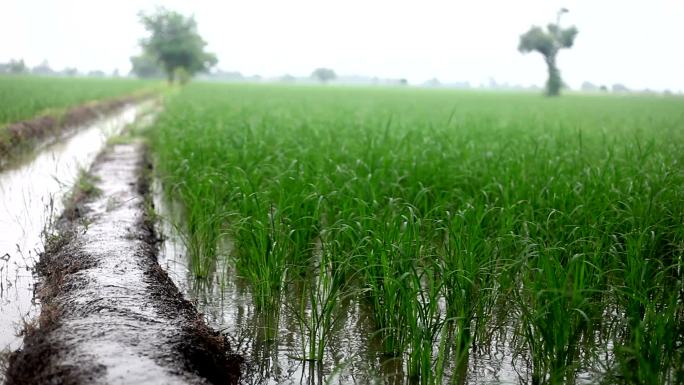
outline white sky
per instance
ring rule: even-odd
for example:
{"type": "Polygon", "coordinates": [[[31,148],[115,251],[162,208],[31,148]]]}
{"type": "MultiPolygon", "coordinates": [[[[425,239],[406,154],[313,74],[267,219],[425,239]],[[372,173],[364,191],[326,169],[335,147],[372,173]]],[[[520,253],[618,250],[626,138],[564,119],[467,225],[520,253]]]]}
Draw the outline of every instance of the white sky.
{"type": "Polygon", "coordinates": [[[137,41],[145,33],[138,21],[137,12],[161,5],[196,17],[200,32],[219,59],[219,68],[270,77],[288,73],[299,76],[308,75],[315,67],[326,66],[335,69],[338,74],[404,78],[415,84],[437,76],[442,82],[469,81],[474,85],[486,83],[491,76],[500,82],[543,85],[546,77],[545,66],[539,54],[522,55],[517,50],[519,36],[533,24],[545,25],[555,18],[556,10],[563,6],[571,10],[563,19],[563,25],[575,24],[580,31],[573,48],[560,52],[559,63],[563,77],[574,88],[586,80],[599,84],[623,83],[631,88],[684,90],[684,0],[464,0],[436,1],[366,0],[208,1],[110,0],[0,0],[0,62],[23,57],[31,67],[46,58],[53,68],[76,67],[83,71],[99,69],[110,72],[116,68],[126,74],[130,68],[129,57],[138,52],[137,41]]]}

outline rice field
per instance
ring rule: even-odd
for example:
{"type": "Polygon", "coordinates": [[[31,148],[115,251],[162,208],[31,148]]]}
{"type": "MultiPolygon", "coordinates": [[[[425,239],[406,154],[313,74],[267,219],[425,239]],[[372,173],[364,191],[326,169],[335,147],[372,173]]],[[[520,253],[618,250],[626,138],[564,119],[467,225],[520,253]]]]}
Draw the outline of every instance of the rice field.
{"type": "Polygon", "coordinates": [[[0,75],[0,125],[0,129],[6,124],[30,118],[47,113],[53,113],[86,102],[123,96],[151,87],[155,83],[148,81],[133,79],[64,78],[53,77],[15,76],[0,75]]]}
{"type": "Polygon", "coordinates": [[[596,383],[675,384],[684,382],[684,121],[684,99],[676,97],[570,95],[550,100],[536,94],[384,88],[193,84],[167,100],[165,110],[148,134],[157,170],[166,195],[180,205],[190,269],[198,282],[222,274],[236,274],[248,283],[262,341],[278,341],[286,327],[296,327],[303,340],[297,360],[324,364],[340,317],[353,302],[369,310],[372,327],[370,334],[385,361],[400,362],[400,383],[424,384],[464,383],[474,356],[504,341],[522,383],[537,384],[596,383]],[[298,315],[295,325],[282,323],[284,311],[298,315]],[[229,253],[220,248],[227,238],[233,246],[229,253]]]}

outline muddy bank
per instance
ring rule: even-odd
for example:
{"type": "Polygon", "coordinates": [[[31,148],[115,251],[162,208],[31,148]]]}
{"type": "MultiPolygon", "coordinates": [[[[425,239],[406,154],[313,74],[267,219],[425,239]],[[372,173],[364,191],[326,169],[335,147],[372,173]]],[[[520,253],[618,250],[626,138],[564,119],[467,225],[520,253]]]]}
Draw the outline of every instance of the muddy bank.
{"type": "Polygon", "coordinates": [[[37,267],[40,282],[37,295],[42,304],[41,314],[35,326],[27,329],[23,349],[11,355],[7,374],[7,384],[51,383],[58,384],[229,384],[238,381],[240,357],[230,355],[227,338],[208,328],[192,305],[186,301],[156,261],[156,238],[146,210],[147,184],[140,182],[145,165],[140,144],[115,145],[98,158],[91,170],[97,195],[75,194],[77,201],[63,216],[60,225],[61,236],[51,240],[37,267]]]}
{"type": "Polygon", "coordinates": [[[148,94],[141,94],[114,99],[90,103],[70,108],[60,115],[42,115],[28,120],[12,123],[0,129],[0,171],[13,158],[26,151],[45,142],[49,142],[66,134],[74,128],[85,124],[121,109],[128,105],[138,102],[152,96],[148,94]]]}

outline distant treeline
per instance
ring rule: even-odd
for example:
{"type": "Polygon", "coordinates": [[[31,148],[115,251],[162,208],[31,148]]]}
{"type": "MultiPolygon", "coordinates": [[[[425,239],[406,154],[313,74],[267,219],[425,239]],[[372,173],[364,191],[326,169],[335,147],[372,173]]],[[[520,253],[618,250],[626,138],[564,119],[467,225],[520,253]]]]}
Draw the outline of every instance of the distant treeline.
{"type": "Polygon", "coordinates": [[[8,62],[4,63],[0,63],[0,74],[29,74],[43,76],[78,76],[101,77],[120,77],[119,69],[115,69],[111,74],[100,70],[94,70],[85,72],[81,71],[74,67],[67,67],[60,70],[53,69],[49,64],[47,60],[45,60],[38,65],[33,67],[30,67],[26,65],[23,59],[12,59],[8,62]]]}
{"type": "MultiPolygon", "coordinates": [[[[197,75],[199,79],[211,81],[242,82],[322,83],[397,86],[405,86],[410,83],[404,78],[382,78],[375,76],[351,75],[336,75],[332,69],[318,68],[307,76],[294,76],[289,74],[273,77],[264,77],[258,74],[250,75],[245,75],[240,72],[216,69],[197,75]]],[[[143,78],[161,79],[165,77],[164,72],[154,63],[148,60],[132,58],[133,67],[127,75],[121,75],[118,69],[110,73],[99,70],[81,71],[74,67],[69,67],[58,70],[51,68],[47,60],[34,67],[27,66],[23,59],[13,59],[5,63],[0,63],[0,74],[17,74],[47,76],[59,76],[118,77],[125,76],[143,78]]],[[[491,77],[488,82],[474,85],[467,81],[459,82],[443,82],[436,78],[432,78],[421,83],[412,84],[417,86],[433,88],[468,89],[482,89],[520,91],[536,91],[542,89],[535,85],[527,86],[505,83],[499,83],[491,77]]],[[[581,84],[579,91],[594,93],[609,93],[622,94],[627,93],[656,94],[660,92],[648,89],[638,90],[630,88],[620,83],[609,85],[600,85],[586,81],[581,84]]],[[[668,90],[661,93],[668,95],[673,93],[668,90]]],[[[563,84],[564,89],[573,89],[567,85],[563,84]]]]}

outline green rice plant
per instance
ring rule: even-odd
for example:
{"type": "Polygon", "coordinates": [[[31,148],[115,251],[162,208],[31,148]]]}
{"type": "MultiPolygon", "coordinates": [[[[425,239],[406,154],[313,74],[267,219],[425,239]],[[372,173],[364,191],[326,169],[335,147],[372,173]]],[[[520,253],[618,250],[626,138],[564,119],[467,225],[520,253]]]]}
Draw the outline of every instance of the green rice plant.
{"type": "Polygon", "coordinates": [[[324,239],[321,243],[320,255],[314,256],[315,260],[312,274],[302,277],[301,281],[302,289],[305,294],[299,298],[299,308],[295,310],[295,315],[298,319],[302,342],[302,353],[300,359],[308,361],[321,362],[332,333],[335,329],[337,320],[338,303],[344,301],[344,297],[350,294],[345,292],[346,280],[344,269],[339,263],[335,263],[337,251],[334,242],[327,243],[324,239]]]}
{"type": "Polygon", "coordinates": [[[378,333],[383,343],[385,355],[396,356],[403,354],[408,342],[408,319],[412,314],[412,305],[416,298],[417,289],[411,275],[415,260],[420,257],[420,240],[415,238],[412,225],[408,225],[409,217],[403,215],[399,212],[389,212],[387,217],[380,219],[381,223],[376,223],[370,237],[366,240],[364,265],[362,269],[363,279],[365,286],[364,291],[372,306],[374,320],[377,326],[378,333]],[[402,221],[397,220],[392,217],[397,215],[402,221]]]}
{"type": "Polygon", "coordinates": [[[420,269],[414,268],[410,277],[414,281],[404,289],[414,296],[414,301],[407,301],[407,321],[409,333],[407,360],[407,372],[409,380],[421,384],[441,384],[444,376],[445,360],[448,354],[449,344],[451,340],[446,333],[446,311],[440,308],[440,300],[444,283],[432,266],[425,266],[420,269]]]}
{"type": "Polygon", "coordinates": [[[282,228],[277,222],[274,208],[267,224],[252,218],[244,219],[235,225],[239,241],[237,267],[242,275],[246,277],[251,284],[255,308],[264,318],[265,335],[269,340],[276,337],[280,312],[281,297],[286,275],[286,266],[282,255],[288,252],[282,228]]]}
{"type": "Polygon", "coordinates": [[[216,254],[218,254],[217,245],[223,231],[221,225],[225,220],[225,214],[218,210],[214,204],[204,198],[216,191],[215,183],[210,179],[203,181],[188,181],[193,184],[190,189],[185,181],[173,185],[165,184],[164,189],[168,195],[179,195],[183,197],[183,204],[180,209],[183,220],[176,226],[187,250],[188,256],[188,268],[197,279],[207,279],[214,270],[216,254]]]}
{"type": "Polygon", "coordinates": [[[613,288],[618,302],[623,306],[624,318],[623,331],[613,342],[617,359],[616,378],[623,383],[657,384],[679,383],[684,377],[684,371],[680,365],[682,358],[681,336],[684,313],[681,300],[683,284],[682,275],[682,234],[667,234],[676,228],[661,216],[657,224],[640,232],[635,232],[626,236],[625,243],[625,258],[619,261],[622,266],[619,271],[624,272],[624,286],[613,288]],[[675,243],[671,243],[671,239],[680,239],[675,243]]]}
{"type": "Polygon", "coordinates": [[[522,316],[521,331],[529,349],[532,361],[532,384],[553,384],[566,383],[574,377],[574,371],[579,360],[578,352],[580,340],[587,334],[592,321],[590,318],[591,296],[586,293],[589,289],[586,281],[591,280],[592,266],[580,255],[575,255],[564,267],[553,251],[543,250],[536,257],[539,261],[526,275],[522,290],[520,307],[522,316]]]}
{"type": "Polygon", "coordinates": [[[394,256],[385,250],[371,251],[369,258],[372,262],[364,270],[368,276],[364,280],[368,285],[366,289],[373,311],[373,317],[377,325],[378,333],[382,341],[384,354],[388,356],[397,356],[402,354],[406,345],[407,321],[407,312],[405,308],[410,297],[406,294],[409,276],[395,268],[393,260],[394,256]]]}
{"type": "MultiPolygon", "coordinates": [[[[443,282],[442,291],[446,306],[446,318],[452,342],[450,359],[455,362],[456,372],[464,373],[467,366],[469,353],[473,344],[477,343],[477,336],[485,332],[496,297],[496,279],[498,271],[495,249],[489,244],[493,243],[486,234],[489,228],[488,217],[497,218],[498,210],[468,205],[454,214],[447,212],[445,219],[440,221],[439,231],[444,234],[439,259],[441,278],[443,282]]],[[[500,231],[497,225],[490,231],[500,231]]]]}
{"type": "Polygon", "coordinates": [[[653,384],[662,384],[681,383],[684,378],[684,370],[679,364],[682,359],[681,337],[683,320],[681,309],[681,304],[677,303],[677,294],[671,294],[664,301],[657,305],[651,302],[645,306],[641,320],[638,324],[631,327],[625,337],[616,341],[617,347],[615,351],[618,362],[611,380],[620,383],[653,384]]]}

